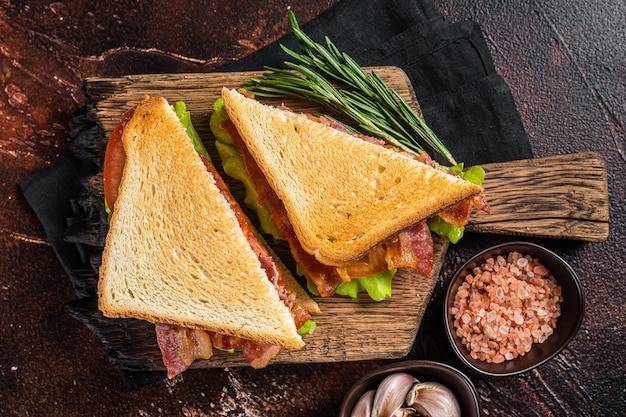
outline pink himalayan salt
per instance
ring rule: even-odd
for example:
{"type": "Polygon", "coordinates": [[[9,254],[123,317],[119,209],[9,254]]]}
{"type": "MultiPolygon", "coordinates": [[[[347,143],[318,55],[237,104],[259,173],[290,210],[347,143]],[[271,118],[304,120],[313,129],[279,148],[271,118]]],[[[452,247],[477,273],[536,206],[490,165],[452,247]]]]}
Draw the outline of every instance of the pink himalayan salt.
{"type": "Polygon", "coordinates": [[[534,258],[516,252],[512,252],[505,257],[488,258],[480,267],[474,268],[473,274],[468,274],[456,293],[453,310],[455,332],[469,351],[472,358],[494,363],[499,363],[516,358],[530,351],[533,343],[542,343],[553,333],[557,319],[560,315],[560,304],[563,300],[561,288],[549,271],[534,258]]]}

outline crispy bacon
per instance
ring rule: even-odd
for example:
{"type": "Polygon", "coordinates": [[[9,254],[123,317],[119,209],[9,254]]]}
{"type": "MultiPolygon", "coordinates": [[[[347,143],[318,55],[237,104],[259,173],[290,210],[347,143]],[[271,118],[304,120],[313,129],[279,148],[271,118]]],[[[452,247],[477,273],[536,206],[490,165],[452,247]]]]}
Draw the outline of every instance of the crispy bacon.
{"type": "Polygon", "coordinates": [[[421,222],[408,229],[401,231],[396,235],[374,247],[353,264],[343,267],[336,268],[342,278],[347,281],[351,279],[367,276],[390,269],[398,269],[403,268],[410,269],[424,276],[429,276],[432,269],[432,260],[434,253],[433,241],[426,222],[421,222]]]}
{"type": "Polygon", "coordinates": [[[276,357],[280,351],[280,347],[264,343],[251,341],[247,341],[243,348],[243,353],[251,367],[258,369],[266,367],[272,359],[276,357]]]}
{"type": "Polygon", "coordinates": [[[441,219],[450,224],[456,227],[464,226],[468,223],[470,216],[472,208],[469,200],[467,200],[456,204],[456,205],[441,212],[437,214],[441,219]]]}
{"type": "Polygon", "coordinates": [[[466,225],[470,219],[473,206],[482,211],[488,214],[491,214],[491,210],[486,200],[483,191],[477,195],[473,196],[471,199],[463,201],[437,214],[444,221],[456,227],[461,227],[466,225]]]}
{"type": "Polygon", "coordinates": [[[229,336],[221,334],[212,333],[213,342],[215,347],[224,350],[237,349],[241,349],[248,362],[253,368],[258,369],[266,367],[272,359],[276,357],[280,351],[280,347],[260,342],[243,339],[233,336],[229,336]]]}
{"type": "Polygon", "coordinates": [[[420,222],[412,227],[401,232],[394,239],[394,243],[388,247],[386,259],[390,268],[407,268],[425,276],[429,276],[432,269],[434,250],[432,237],[426,222],[420,222]]]}
{"type": "Polygon", "coordinates": [[[241,349],[249,364],[255,369],[259,369],[268,365],[270,361],[276,357],[280,351],[280,347],[260,342],[225,335],[166,324],[156,324],[155,329],[164,364],[166,365],[168,378],[172,378],[182,373],[197,359],[210,359],[213,353],[213,347],[224,350],[241,349]]]}
{"type": "Polygon", "coordinates": [[[471,201],[472,205],[478,209],[486,213],[487,214],[491,214],[491,210],[489,205],[484,194],[484,192],[482,192],[472,198],[471,201]]]}
{"type": "Polygon", "coordinates": [[[168,378],[172,378],[181,373],[188,368],[195,359],[209,359],[212,355],[212,342],[209,334],[205,331],[186,328],[174,325],[160,323],[155,326],[158,345],[161,351],[163,361],[167,369],[167,374],[168,378]]]}
{"type": "Polygon", "coordinates": [[[386,259],[387,249],[384,244],[378,244],[364,255],[354,262],[348,265],[334,268],[345,283],[353,278],[366,277],[389,269],[386,259]]]}

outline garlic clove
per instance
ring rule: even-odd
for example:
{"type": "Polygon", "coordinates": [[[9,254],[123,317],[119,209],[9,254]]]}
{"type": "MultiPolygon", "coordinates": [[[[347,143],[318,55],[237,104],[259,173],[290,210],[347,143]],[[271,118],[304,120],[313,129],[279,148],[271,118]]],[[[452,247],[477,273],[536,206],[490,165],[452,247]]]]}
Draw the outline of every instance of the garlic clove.
{"type": "Polygon", "coordinates": [[[374,399],[371,417],[392,417],[396,411],[400,409],[403,405],[410,389],[418,380],[410,374],[399,372],[388,376],[382,381],[377,390],[374,399]]]}
{"type": "Polygon", "coordinates": [[[359,399],[356,403],[349,417],[370,417],[371,415],[374,398],[376,390],[369,390],[364,393],[359,399]]]}
{"type": "Polygon", "coordinates": [[[453,392],[445,386],[436,382],[426,382],[424,383],[417,383],[412,386],[408,392],[406,398],[406,405],[415,409],[419,415],[426,417],[461,417],[460,405],[453,392]]]}

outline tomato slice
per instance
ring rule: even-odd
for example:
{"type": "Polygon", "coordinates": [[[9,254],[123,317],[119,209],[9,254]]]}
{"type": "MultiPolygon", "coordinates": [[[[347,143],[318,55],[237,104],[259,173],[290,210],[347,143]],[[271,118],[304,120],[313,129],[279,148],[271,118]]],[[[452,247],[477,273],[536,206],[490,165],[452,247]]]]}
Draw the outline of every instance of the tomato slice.
{"type": "Polygon", "coordinates": [[[116,127],[110,137],[106,150],[103,169],[104,173],[103,183],[105,200],[110,210],[112,211],[118,195],[118,190],[120,185],[126,157],[122,139],[123,132],[126,125],[133,117],[135,108],[128,109],[116,127]]]}

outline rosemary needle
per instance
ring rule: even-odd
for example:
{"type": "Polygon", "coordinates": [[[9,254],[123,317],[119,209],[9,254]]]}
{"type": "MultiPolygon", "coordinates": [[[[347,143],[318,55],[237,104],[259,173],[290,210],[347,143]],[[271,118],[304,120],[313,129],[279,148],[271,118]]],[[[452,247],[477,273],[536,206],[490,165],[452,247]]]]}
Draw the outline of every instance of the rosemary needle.
{"type": "Polygon", "coordinates": [[[302,49],[300,54],[281,44],[281,48],[297,62],[285,62],[287,69],[267,67],[262,77],[252,77],[243,85],[258,96],[270,98],[293,97],[317,104],[350,119],[359,126],[355,129],[362,133],[379,138],[406,151],[417,153],[424,150],[433,156],[438,154],[451,164],[456,166],[456,162],[449,151],[436,135],[397,92],[386,85],[374,71],[368,74],[346,53],[339,50],[329,38],[325,37],[326,46],[315,42],[301,30],[292,11],[288,10],[289,19],[292,30],[302,49]]]}

